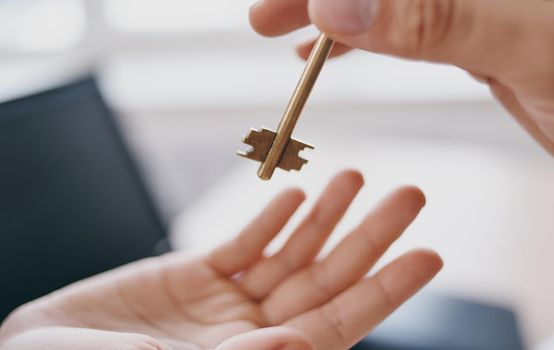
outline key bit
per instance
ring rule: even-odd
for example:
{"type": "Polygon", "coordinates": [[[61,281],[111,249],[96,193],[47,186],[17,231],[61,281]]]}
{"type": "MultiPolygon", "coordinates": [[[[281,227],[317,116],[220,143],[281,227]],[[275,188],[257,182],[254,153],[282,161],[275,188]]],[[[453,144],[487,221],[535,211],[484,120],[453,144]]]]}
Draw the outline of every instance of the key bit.
{"type": "Polygon", "coordinates": [[[305,148],[313,149],[314,147],[291,138],[295,126],[325,62],[331,52],[334,42],[322,33],[316,42],[300,79],[282,118],[276,133],[268,129],[255,130],[251,129],[247,136],[242,141],[253,148],[246,152],[237,152],[241,156],[261,162],[258,175],[262,180],[270,180],[277,167],[288,171],[293,170],[299,170],[308,162],[297,154],[305,148]]]}
{"type": "MultiPolygon", "coordinates": [[[[239,151],[238,154],[243,157],[257,161],[262,162],[266,159],[274,142],[275,138],[277,134],[270,130],[263,128],[260,130],[251,129],[242,142],[253,147],[246,152],[239,151]]],[[[298,153],[306,149],[313,149],[314,147],[308,144],[292,139],[290,139],[280,160],[277,167],[287,171],[295,170],[297,171],[301,170],[302,166],[308,162],[307,160],[300,157],[298,153]]]]}

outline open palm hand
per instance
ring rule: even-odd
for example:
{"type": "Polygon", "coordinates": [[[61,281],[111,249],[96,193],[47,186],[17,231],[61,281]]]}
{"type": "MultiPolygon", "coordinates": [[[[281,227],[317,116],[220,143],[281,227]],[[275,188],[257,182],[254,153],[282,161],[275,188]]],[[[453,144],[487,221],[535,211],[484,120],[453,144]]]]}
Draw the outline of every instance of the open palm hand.
{"type": "Polygon", "coordinates": [[[0,330],[0,350],[53,349],[161,349],[174,350],[197,349],[280,349],[286,346],[301,349],[346,349],[360,339],[403,302],[429,281],[443,265],[435,253],[421,250],[408,253],[370,277],[364,277],[379,258],[413,220],[424,204],[424,197],[418,189],[402,188],[388,197],[323,260],[315,260],[318,253],[362,185],[363,180],[357,172],[347,171],[336,176],[330,183],[310,213],[296,229],[282,249],[272,256],[264,256],[264,249],[279,232],[304,199],[303,192],[294,189],[286,191],[273,200],[257,218],[234,239],[206,255],[194,256],[181,252],[140,261],[75,284],[20,308],[5,323],[0,330]]]}

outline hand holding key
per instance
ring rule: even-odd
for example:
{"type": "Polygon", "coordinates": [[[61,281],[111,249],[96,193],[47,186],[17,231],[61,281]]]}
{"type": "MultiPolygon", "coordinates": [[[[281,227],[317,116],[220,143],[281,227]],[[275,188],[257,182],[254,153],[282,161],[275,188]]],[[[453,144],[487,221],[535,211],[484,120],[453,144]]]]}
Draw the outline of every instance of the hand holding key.
{"type": "Polygon", "coordinates": [[[312,149],[314,147],[291,138],[295,126],[320,72],[333,47],[333,42],[325,34],[321,34],[309,58],[305,69],[289,103],[276,133],[267,129],[255,130],[251,129],[247,136],[243,139],[244,143],[253,147],[248,152],[237,152],[242,156],[262,163],[257,174],[262,180],[270,180],[277,167],[287,171],[294,170],[300,170],[307,161],[299,156],[299,152],[306,148],[312,149]]]}
{"type": "Polygon", "coordinates": [[[65,350],[132,349],[187,350],[276,350],[290,347],[306,350],[346,350],[378,324],[402,303],[428,282],[441,268],[441,260],[435,253],[423,250],[412,251],[395,260],[369,277],[364,276],[388,248],[415,218],[425,201],[420,190],[409,187],[397,190],[385,199],[322,260],[315,258],[363,184],[361,174],[348,170],[336,176],[329,184],[317,202],[280,251],[273,255],[264,255],[265,247],[276,237],[305,198],[301,191],[293,188],[279,195],[235,238],[206,254],[195,256],[182,252],[143,260],[75,284],[24,306],[7,319],[0,329],[0,350],[25,350],[48,349],[65,350]]]}
{"type": "MultiPolygon", "coordinates": [[[[282,35],[313,23],[337,42],[331,55],[338,55],[355,48],[411,59],[447,63],[466,70],[479,80],[488,85],[495,96],[529,133],[548,151],[554,156],[554,1],[496,0],[269,0],[261,0],[252,6],[250,14],[251,22],[256,31],[264,35],[273,36],[282,35]]],[[[312,41],[298,47],[298,51],[303,58],[310,52],[312,41]]]]}

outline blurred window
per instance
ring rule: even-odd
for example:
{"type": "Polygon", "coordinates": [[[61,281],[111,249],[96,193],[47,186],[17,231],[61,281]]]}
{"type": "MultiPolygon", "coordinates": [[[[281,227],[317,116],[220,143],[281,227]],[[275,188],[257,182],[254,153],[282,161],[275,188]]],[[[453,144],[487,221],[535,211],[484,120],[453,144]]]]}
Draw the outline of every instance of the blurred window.
{"type": "Polygon", "coordinates": [[[248,29],[247,10],[254,0],[128,0],[110,0],[105,2],[105,10],[108,23],[119,30],[131,32],[215,32],[233,30],[248,29]]]}
{"type": "MultiPolygon", "coordinates": [[[[97,67],[102,76],[103,88],[111,97],[111,102],[125,109],[186,108],[200,108],[208,106],[243,106],[247,104],[283,105],[289,97],[304,64],[293,52],[294,45],[317,35],[316,29],[311,27],[283,37],[268,40],[256,34],[249,26],[248,10],[256,0],[0,0],[0,100],[13,97],[81,70],[97,67]],[[144,81],[157,81],[146,85],[144,81]]],[[[400,60],[358,51],[327,65],[312,99],[314,103],[332,104],[385,103],[481,99],[490,97],[487,88],[472,81],[465,72],[452,67],[400,60]]]]}
{"type": "Polygon", "coordinates": [[[83,40],[86,28],[86,17],[82,0],[1,0],[0,5],[0,50],[17,53],[52,52],[60,51],[71,48],[83,40]]]}

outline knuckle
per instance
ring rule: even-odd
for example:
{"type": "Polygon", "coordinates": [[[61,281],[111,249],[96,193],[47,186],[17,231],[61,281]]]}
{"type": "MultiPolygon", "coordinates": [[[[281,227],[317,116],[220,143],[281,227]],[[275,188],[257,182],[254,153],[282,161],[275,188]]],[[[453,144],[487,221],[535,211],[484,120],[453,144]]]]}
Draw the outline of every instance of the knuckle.
{"type": "Polygon", "coordinates": [[[388,40],[393,50],[400,52],[408,56],[425,56],[446,43],[453,26],[454,16],[456,9],[455,4],[455,0],[397,0],[391,9],[392,13],[391,16],[392,20],[388,32],[388,40]]]}
{"type": "Polygon", "coordinates": [[[348,341],[349,339],[345,324],[340,312],[340,310],[334,301],[330,301],[319,309],[321,318],[325,323],[329,329],[335,336],[339,341],[344,342],[348,341]]]}
{"type": "Polygon", "coordinates": [[[389,290],[388,290],[383,282],[380,278],[377,277],[373,279],[375,288],[379,294],[380,298],[387,309],[391,309],[391,310],[395,309],[398,303],[393,297],[389,290]]]}
{"type": "Polygon", "coordinates": [[[377,254],[382,250],[383,244],[377,240],[378,235],[379,231],[375,230],[373,226],[368,228],[368,225],[364,225],[355,231],[355,234],[359,235],[359,236],[367,254],[370,256],[377,254]]]}
{"type": "Polygon", "coordinates": [[[331,298],[335,294],[332,286],[328,283],[328,279],[326,277],[326,272],[324,264],[321,263],[314,265],[314,269],[311,270],[310,275],[311,282],[314,290],[318,292],[321,297],[321,300],[325,300],[331,298]]]}

